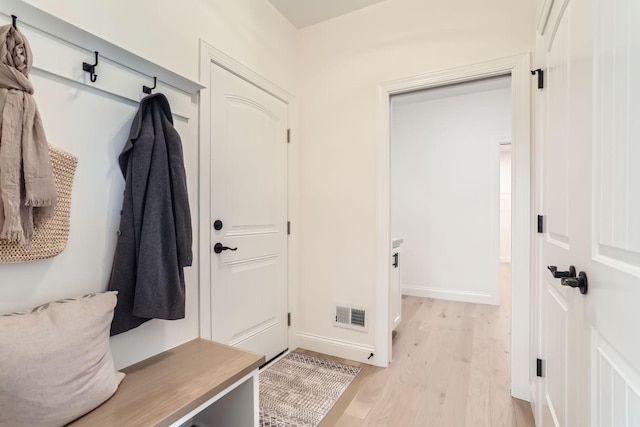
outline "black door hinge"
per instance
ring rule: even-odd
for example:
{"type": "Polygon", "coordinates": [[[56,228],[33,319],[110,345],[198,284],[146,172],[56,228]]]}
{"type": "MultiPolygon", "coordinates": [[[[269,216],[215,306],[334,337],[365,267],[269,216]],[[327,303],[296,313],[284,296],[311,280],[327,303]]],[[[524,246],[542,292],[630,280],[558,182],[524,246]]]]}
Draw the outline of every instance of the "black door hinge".
{"type": "Polygon", "coordinates": [[[537,233],[544,233],[544,218],[542,215],[538,215],[537,218],[537,233]]]}
{"type": "Polygon", "coordinates": [[[291,326],[291,313],[289,313],[291,312],[287,313],[287,322],[288,326],[291,326]]]}
{"type": "Polygon", "coordinates": [[[291,128],[287,129],[287,143],[290,143],[291,141],[291,129],[289,129],[291,128]]]}
{"type": "Polygon", "coordinates": [[[287,221],[287,235],[290,235],[291,233],[291,222],[289,221],[287,221]]]}
{"type": "Polygon", "coordinates": [[[542,369],[542,360],[538,358],[537,360],[536,358],[536,374],[538,377],[542,377],[543,376],[542,369]]]}
{"type": "Polygon", "coordinates": [[[539,90],[544,88],[544,70],[540,69],[532,70],[531,73],[532,75],[536,75],[537,73],[538,80],[537,85],[539,90]]]}

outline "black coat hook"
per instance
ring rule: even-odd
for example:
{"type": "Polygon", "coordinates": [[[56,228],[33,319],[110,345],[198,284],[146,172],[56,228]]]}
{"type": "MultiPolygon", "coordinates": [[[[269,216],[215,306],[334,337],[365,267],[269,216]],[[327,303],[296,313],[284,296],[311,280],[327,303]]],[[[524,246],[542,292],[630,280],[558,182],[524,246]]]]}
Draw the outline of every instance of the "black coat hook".
{"type": "Polygon", "coordinates": [[[12,19],[12,25],[14,29],[17,29],[17,16],[15,15],[11,15],[12,19]]]}
{"type": "Polygon", "coordinates": [[[93,84],[97,79],[97,74],[95,74],[95,68],[97,67],[98,63],[98,55],[99,55],[97,51],[95,51],[95,64],[92,65],[85,62],[83,62],[83,71],[89,72],[90,74],[90,79],[93,84]]]}
{"type": "Polygon", "coordinates": [[[143,85],[143,92],[146,94],[151,94],[153,89],[155,89],[157,86],[157,79],[154,75],[154,83],[153,87],[148,87],[150,86],[143,85]]]}

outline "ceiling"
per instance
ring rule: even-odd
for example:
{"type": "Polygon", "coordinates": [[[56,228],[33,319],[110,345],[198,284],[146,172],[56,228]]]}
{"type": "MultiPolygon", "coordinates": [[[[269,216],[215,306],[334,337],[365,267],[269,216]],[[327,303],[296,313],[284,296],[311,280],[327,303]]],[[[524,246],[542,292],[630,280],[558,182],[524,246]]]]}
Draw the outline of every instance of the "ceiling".
{"type": "Polygon", "coordinates": [[[302,28],[349,13],[356,10],[384,1],[385,0],[269,0],[295,27],[302,28]]]}

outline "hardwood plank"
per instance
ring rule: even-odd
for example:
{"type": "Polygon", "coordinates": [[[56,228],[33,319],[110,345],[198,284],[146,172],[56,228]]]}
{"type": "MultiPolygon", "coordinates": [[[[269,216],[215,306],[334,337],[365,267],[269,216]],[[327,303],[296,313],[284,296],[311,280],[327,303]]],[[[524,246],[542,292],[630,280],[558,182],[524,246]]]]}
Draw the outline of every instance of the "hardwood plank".
{"type": "Polygon", "coordinates": [[[264,356],[202,339],[196,339],[133,365],[122,371],[127,375],[114,395],[102,405],[69,425],[75,427],[111,426],[118,427],[167,426],[176,421],[259,367],[265,362],[264,356]]]}
{"type": "Polygon", "coordinates": [[[491,373],[490,378],[491,425],[498,427],[502,426],[509,427],[515,425],[515,416],[513,404],[513,399],[510,395],[510,378],[508,366],[508,361],[501,340],[491,339],[489,342],[489,357],[491,373]]]}
{"type": "Polygon", "coordinates": [[[412,425],[415,427],[436,427],[440,425],[440,421],[442,414],[442,410],[446,396],[446,393],[439,392],[431,389],[426,389],[422,396],[423,405],[418,411],[412,425]]]}
{"type": "Polygon", "coordinates": [[[491,373],[489,365],[489,340],[475,335],[472,346],[472,356],[470,368],[470,374],[468,394],[466,409],[467,416],[465,422],[466,427],[491,427],[490,393],[490,377],[491,373]]]}
{"type": "Polygon", "coordinates": [[[513,402],[516,422],[515,427],[525,427],[534,426],[534,421],[531,404],[528,402],[515,398],[514,397],[513,402]]]}
{"type": "MultiPolygon", "coordinates": [[[[361,419],[347,414],[343,414],[338,420],[330,425],[337,427],[359,427],[364,425],[364,421],[361,419]]],[[[325,424],[324,419],[322,424],[325,424]]]]}
{"type": "Polygon", "coordinates": [[[501,264],[501,306],[494,306],[403,296],[403,318],[393,342],[393,361],[389,368],[383,369],[363,364],[361,372],[322,422],[319,427],[343,426],[488,427],[534,427],[534,421],[530,403],[511,398],[509,365],[510,353],[510,264],[501,264]]]}
{"type": "Polygon", "coordinates": [[[424,386],[412,385],[403,388],[400,393],[398,403],[393,410],[389,418],[395,426],[411,426],[413,423],[419,409],[423,404],[424,386]]]}
{"type": "Polygon", "coordinates": [[[442,416],[439,426],[446,427],[464,427],[467,415],[466,411],[460,409],[466,408],[466,404],[469,397],[468,393],[468,389],[470,377],[470,363],[457,361],[454,361],[443,407],[442,416]]]}
{"type": "Polygon", "coordinates": [[[381,398],[384,388],[393,372],[388,369],[384,369],[367,366],[363,366],[363,370],[360,375],[371,369],[375,370],[372,374],[369,380],[362,384],[354,399],[346,410],[348,414],[358,417],[362,419],[366,419],[373,408],[381,398]]]}
{"type": "Polygon", "coordinates": [[[404,329],[400,329],[393,344],[394,359],[392,363],[393,369],[389,371],[391,374],[381,391],[376,404],[367,417],[367,421],[373,425],[390,425],[391,419],[395,424],[394,413],[397,407],[401,407],[406,403],[405,398],[407,386],[415,385],[423,385],[421,380],[415,383],[417,377],[414,373],[414,368],[424,359],[423,350],[427,344],[429,335],[419,329],[424,320],[432,311],[431,304],[422,304],[408,320],[404,329]]]}

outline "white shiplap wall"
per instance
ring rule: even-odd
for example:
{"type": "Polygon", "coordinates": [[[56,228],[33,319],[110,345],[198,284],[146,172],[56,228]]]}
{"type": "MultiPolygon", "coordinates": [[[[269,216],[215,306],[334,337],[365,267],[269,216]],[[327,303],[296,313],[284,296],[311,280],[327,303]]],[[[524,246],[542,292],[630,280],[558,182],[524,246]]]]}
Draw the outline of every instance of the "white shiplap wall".
{"type": "MultiPolygon", "coordinates": [[[[117,163],[117,158],[128,137],[131,123],[143,94],[142,85],[152,85],[153,75],[159,78],[157,92],[165,93],[173,109],[175,126],[182,138],[194,232],[197,238],[197,196],[198,112],[197,95],[200,85],[96,37],[20,1],[7,0],[0,11],[0,24],[11,23],[10,13],[19,16],[18,26],[30,42],[34,57],[34,65],[30,78],[35,88],[35,97],[43,120],[48,142],[78,157],[79,161],[73,187],[70,236],[66,249],[57,257],[28,263],[0,265],[0,313],[22,310],[52,300],[105,290],[109,278],[119,223],[124,181],[117,163]],[[95,84],[89,81],[89,75],[82,71],[82,62],[94,63],[93,50],[101,51],[95,84]]],[[[185,270],[187,299],[185,319],[172,322],[153,320],[132,331],[112,338],[111,343],[117,368],[126,366],[198,336],[197,273],[197,255],[196,264],[185,270]]]]}

